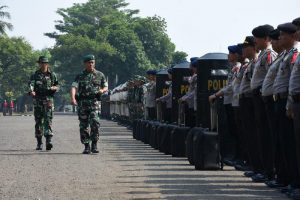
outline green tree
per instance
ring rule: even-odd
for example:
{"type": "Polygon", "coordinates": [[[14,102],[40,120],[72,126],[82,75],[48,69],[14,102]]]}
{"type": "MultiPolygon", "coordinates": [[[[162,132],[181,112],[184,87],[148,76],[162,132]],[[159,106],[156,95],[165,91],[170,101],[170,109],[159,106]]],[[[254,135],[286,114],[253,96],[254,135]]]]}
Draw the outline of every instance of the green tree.
{"type": "MultiPolygon", "coordinates": [[[[6,29],[11,30],[13,29],[13,25],[11,23],[1,20],[0,21],[0,35],[6,34],[5,33],[6,29]]],[[[0,6],[0,19],[4,19],[5,18],[10,19],[10,13],[3,10],[8,7],[6,6],[0,6]]]]}
{"type": "Polygon", "coordinates": [[[5,92],[12,92],[14,98],[21,96],[28,91],[27,84],[31,74],[36,70],[36,66],[37,52],[33,52],[32,46],[21,37],[14,37],[10,38],[6,36],[0,36],[0,81],[1,79],[0,86],[0,96],[5,97],[5,92]]]}
{"type": "Polygon", "coordinates": [[[62,89],[67,92],[76,74],[83,70],[82,56],[86,54],[91,53],[96,56],[96,66],[108,76],[111,88],[115,81],[115,77],[118,76],[119,82],[123,82],[135,74],[139,74],[143,75],[148,68],[157,68],[164,65],[169,65],[172,61],[175,47],[166,33],[166,22],[158,16],[143,18],[134,16],[138,13],[138,10],[132,10],[126,9],[128,4],[123,0],[91,0],[84,4],[75,4],[71,7],[66,9],[58,9],[57,13],[62,17],[62,20],[58,21],[55,27],[57,31],[44,34],[56,40],[56,44],[51,51],[52,59],[56,64],[58,72],[64,77],[62,89]]]}
{"type": "Polygon", "coordinates": [[[166,33],[166,29],[167,25],[164,19],[163,19],[158,16],[142,18],[136,18],[133,24],[134,31],[135,31],[143,45],[145,51],[147,56],[151,62],[154,66],[166,65],[170,64],[172,58],[172,54],[175,50],[175,46],[170,39],[166,33]]]}
{"type": "Polygon", "coordinates": [[[181,51],[177,51],[173,53],[172,54],[172,64],[182,63],[180,62],[185,61],[186,61],[186,57],[189,55],[186,53],[181,51]]]}

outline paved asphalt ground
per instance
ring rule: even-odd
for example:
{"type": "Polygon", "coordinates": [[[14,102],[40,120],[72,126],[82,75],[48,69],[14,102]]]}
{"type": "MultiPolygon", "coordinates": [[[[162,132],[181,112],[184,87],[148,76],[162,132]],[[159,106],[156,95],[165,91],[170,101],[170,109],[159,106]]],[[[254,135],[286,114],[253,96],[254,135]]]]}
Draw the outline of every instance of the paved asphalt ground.
{"type": "Polygon", "coordinates": [[[102,120],[102,132],[99,145],[101,152],[97,155],[82,155],[83,146],[79,140],[79,132],[77,116],[71,115],[56,115],[54,117],[53,127],[55,134],[53,139],[54,149],[50,151],[35,151],[36,143],[34,136],[34,120],[32,116],[0,116],[0,199],[7,200],[13,199],[18,200],[26,199],[31,200],[73,199],[84,200],[120,200],[130,199],[135,200],[159,199],[180,200],[220,200],[247,200],[288,199],[277,190],[268,189],[264,184],[253,183],[247,178],[243,177],[242,173],[226,167],[224,171],[195,171],[185,158],[175,158],[163,154],[140,142],[133,139],[131,132],[113,122],[102,120]]]}

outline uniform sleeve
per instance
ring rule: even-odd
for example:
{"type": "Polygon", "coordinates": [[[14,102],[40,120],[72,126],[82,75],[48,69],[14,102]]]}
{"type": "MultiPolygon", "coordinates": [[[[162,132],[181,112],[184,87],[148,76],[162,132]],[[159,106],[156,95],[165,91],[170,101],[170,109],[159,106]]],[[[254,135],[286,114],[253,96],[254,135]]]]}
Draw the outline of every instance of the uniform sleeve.
{"type": "Polygon", "coordinates": [[[78,88],[79,80],[79,75],[77,76],[76,77],[74,81],[71,86],[71,87],[78,88]]]}
{"type": "Polygon", "coordinates": [[[54,72],[53,75],[53,86],[59,86],[59,82],[58,81],[57,76],[54,72]]]}
{"type": "Polygon", "coordinates": [[[165,102],[169,100],[172,96],[172,92],[169,90],[168,89],[168,93],[165,95],[159,98],[159,100],[165,102]]]}
{"type": "Polygon", "coordinates": [[[232,82],[234,81],[231,81],[227,84],[229,85],[227,85],[221,89],[221,90],[225,95],[233,93],[232,82]]]}
{"type": "Polygon", "coordinates": [[[33,75],[35,74],[31,75],[28,85],[29,91],[30,92],[34,91],[35,79],[35,75],[33,75]]]}
{"type": "Polygon", "coordinates": [[[106,80],[104,75],[102,73],[101,82],[101,88],[108,87],[108,84],[106,80]]]}

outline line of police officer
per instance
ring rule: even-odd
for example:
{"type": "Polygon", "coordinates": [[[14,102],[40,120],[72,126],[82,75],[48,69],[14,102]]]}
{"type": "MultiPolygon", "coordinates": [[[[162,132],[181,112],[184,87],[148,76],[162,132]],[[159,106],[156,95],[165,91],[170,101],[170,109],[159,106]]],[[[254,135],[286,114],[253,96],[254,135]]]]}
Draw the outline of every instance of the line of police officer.
{"type": "Polygon", "coordinates": [[[292,23],[279,24],[276,30],[271,25],[262,25],[257,27],[252,30],[252,36],[247,36],[242,44],[234,45],[228,47],[229,53],[228,59],[231,65],[231,71],[228,77],[228,84],[222,89],[209,97],[209,101],[213,101],[217,98],[223,96],[228,120],[228,124],[231,134],[237,139],[236,154],[232,160],[225,160],[227,164],[234,165],[238,169],[246,170],[245,176],[251,177],[254,182],[265,182],[269,187],[276,188],[280,188],[282,192],[295,199],[300,199],[300,96],[300,58],[297,47],[300,36],[300,18],[296,18],[292,23]]]}

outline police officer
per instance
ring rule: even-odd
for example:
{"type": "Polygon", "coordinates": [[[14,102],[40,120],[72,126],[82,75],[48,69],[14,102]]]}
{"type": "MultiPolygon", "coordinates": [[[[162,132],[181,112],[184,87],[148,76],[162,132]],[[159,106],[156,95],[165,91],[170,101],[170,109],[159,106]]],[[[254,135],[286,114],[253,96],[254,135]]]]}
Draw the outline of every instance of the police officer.
{"type": "Polygon", "coordinates": [[[273,178],[273,169],[272,162],[269,157],[272,157],[272,148],[270,148],[270,142],[271,134],[267,123],[265,123],[266,115],[264,104],[261,94],[261,90],[263,82],[269,68],[270,64],[274,61],[278,54],[272,49],[271,40],[269,36],[270,32],[275,29],[270,25],[266,24],[257,27],[252,30],[252,33],[255,38],[255,44],[257,49],[261,51],[258,57],[257,61],[254,66],[252,78],[250,84],[253,93],[254,113],[257,134],[258,138],[257,143],[257,147],[261,156],[261,160],[263,164],[263,171],[255,176],[252,177],[252,180],[256,182],[264,182],[268,180],[273,178]]]}
{"type": "Polygon", "coordinates": [[[239,104],[241,113],[243,113],[241,116],[245,139],[247,141],[245,145],[246,149],[246,153],[247,153],[250,166],[252,169],[244,173],[245,176],[251,177],[262,170],[262,166],[257,147],[257,137],[254,124],[254,117],[253,95],[250,85],[251,80],[254,66],[257,60],[258,56],[258,52],[255,47],[255,38],[252,36],[247,36],[244,41],[242,47],[243,47],[242,52],[243,50],[243,57],[249,59],[249,63],[242,66],[244,72],[242,78],[240,85],[239,94],[239,104]]]}
{"type": "Polygon", "coordinates": [[[273,84],[277,74],[279,67],[284,55],[284,50],[279,39],[280,33],[279,29],[274,29],[276,30],[271,31],[269,35],[271,39],[272,47],[278,54],[277,58],[271,64],[262,85],[262,96],[265,106],[265,110],[267,117],[268,128],[271,134],[269,139],[270,143],[269,149],[270,147],[272,151],[272,155],[268,158],[270,158],[269,162],[272,163],[274,169],[273,173],[276,174],[276,179],[274,175],[274,180],[267,181],[266,184],[270,187],[274,188],[286,186],[287,182],[285,174],[283,172],[284,163],[281,156],[280,151],[279,143],[280,143],[277,132],[278,128],[277,126],[278,124],[275,117],[275,111],[273,95],[273,84]]]}
{"type": "MultiPolygon", "coordinates": [[[[228,46],[229,55],[228,56],[228,60],[230,64],[229,70],[228,73],[227,85],[223,88],[214,94],[210,96],[209,97],[209,101],[212,102],[217,98],[218,98],[222,96],[224,97],[223,105],[224,103],[226,116],[227,118],[228,130],[231,136],[234,138],[235,142],[237,141],[237,132],[235,123],[233,110],[232,105],[233,92],[232,87],[232,82],[234,79],[234,74],[236,73],[236,69],[240,67],[241,63],[239,62],[239,58],[242,54],[242,47],[238,45],[230,45],[232,46],[228,46]]],[[[231,166],[235,164],[235,155],[233,155],[233,158],[226,158],[224,159],[224,163],[231,166]]],[[[233,153],[236,153],[236,149],[234,150],[235,152],[233,153]]]]}
{"type": "Polygon", "coordinates": [[[297,167],[296,145],[295,140],[295,136],[293,130],[293,120],[285,115],[290,112],[290,107],[287,103],[289,82],[290,76],[292,70],[298,54],[298,51],[296,47],[297,41],[295,35],[297,27],[291,23],[284,23],[286,24],[281,24],[277,27],[280,31],[280,37],[281,43],[285,51],[284,56],[280,64],[273,86],[273,92],[275,104],[275,115],[278,122],[278,136],[281,142],[280,144],[281,154],[283,158],[282,162],[284,162],[286,167],[284,170],[285,176],[290,184],[287,191],[289,194],[295,188],[300,188],[300,178],[297,167]]]}
{"type": "Polygon", "coordinates": [[[95,59],[94,55],[85,55],[83,61],[85,66],[85,70],[80,74],[76,76],[75,80],[72,84],[71,93],[71,103],[74,105],[78,105],[78,112],[80,132],[81,143],[85,146],[83,154],[88,154],[91,152],[95,153],[99,153],[97,147],[97,143],[99,139],[100,125],[100,119],[98,113],[98,102],[100,95],[108,90],[108,85],[106,81],[105,77],[103,73],[95,69],[95,59]],[[89,146],[91,141],[91,147],[89,146]],[[90,128],[90,134],[89,131],[89,126],[90,128]]]}
{"type": "Polygon", "coordinates": [[[54,109],[53,101],[53,97],[55,93],[58,89],[58,82],[56,74],[49,69],[49,62],[48,58],[44,56],[40,56],[37,62],[38,62],[40,68],[31,76],[29,84],[29,93],[33,98],[34,109],[35,125],[35,136],[37,140],[37,145],[36,150],[42,150],[42,136],[44,135],[46,139],[46,150],[50,150],[53,148],[53,144],[51,143],[51,139],[53,135],[52,128],[53,109],[54,109]]]}
{"type": "Polygon", "coordinates": [[[144,93],[143,85],[145,84],[146,80],[146,78],[142,76],[138,75],[135,75],[134,80],[134,113],[135,119],[142,119],[144,115],[144,107],[143,103],[144,93]]]}
{"type": "MultiPolygon", "coordinates": [[[[292,70],[289,82],[289,99],[288,99],[290,107],[291,113],[291,117],[293,117],[294,129],[296,145],[296,153],[297,159],[298,173],[300,173],[300,58],[299,53],[297,59],[296,57],[295,63],[292,70]]],[[[297,26],[297,31],[295,35],[294,35],[299,42],[300,40],[300,17],[294,20],[293,19],[293,24],[297,26]]],[[[292,198],[296,199],[300,199],[300,193],[299,189],[295,189],[291,195],[292,198]]]]}
{"type": "Polygon", "coordinates": [[[149,70],[145,73],[147,74],[147,78],[149,82],[144,86],[146,86],[145,101],[145,106],[147,110],[147,119],[152,120],[156,119],[156,108],[155,110],[156,101],[155,103],[156,97],[156,70],[149,70]]]}
{"type": "MultiPolygon", "coordinates": [[[[239,55],[239,63],[241,63],[241,65],[237,65],[231,70],[234,71],[234,77],[232,83],[232,88],[233,94],[232,103],[231,103],[234,113],[234,117],[237,134],[236,140],[237,139],[235,147],[236,151],[236,157],[235,168],[238,170],[242,170],[244,171],[248,169],[247,167],[248,167],[246,162],[247,158],[247,151],[245,147],[246,146],[245,131],[242,126],[243,121],[241,115],[242,115],[239,103],[240,86],[245,69],[249,62],[249,59],[245,59],[243,55],[239,55]]],[[[237,44],[242,48],[243,44],[237,44]]]]}
{"type": "MultiPolygon", "coordinates": [[[[168,122],[170,123],[172,119],[171,113],[172,105],[172,83],[170,83],[169,86],[167,94],[156,99],[157,102],[165,102],[166,104],[166,110],[163,114],[164,118],[163,116],[163,121],[168,122]]],[[[170,68],[166,71],[168,72],[168,76],[169,80],[172,80],[172,72],[173,72],[172,68],[170,68]]]]}
{"type": "Polygon", "coordinates": [[[194,127],[196,122],[195,118],[194,103],[194,96],[196,95],[195,91],[196,91],[197,78],[197,74],[198,58],[191,58],[190,68],[192,75],[189,79],[188,81],[189,83],[189,87],[187,93],[179,99],[179,103],[186,103],[188,108],[186,113],[185,114],[186,118],[185,123],[185,125],[190,127],[194,127]]]}

